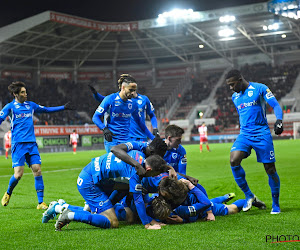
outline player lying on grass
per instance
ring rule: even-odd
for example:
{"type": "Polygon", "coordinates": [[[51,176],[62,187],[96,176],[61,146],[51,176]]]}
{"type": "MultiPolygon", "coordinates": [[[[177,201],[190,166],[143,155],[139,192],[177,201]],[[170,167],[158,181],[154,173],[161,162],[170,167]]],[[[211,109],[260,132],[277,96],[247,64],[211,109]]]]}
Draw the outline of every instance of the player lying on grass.
{"type": "MultiPolygon", "coordinates": [[[[211,199],[210,200],[211,206],[205,208],[203,205],[203,192],[201,195],[201,191],[189,181],[183,178],[179,180],[175,180],[168,177],[161,180],[159,186],[159,191],[160,195],[164,197],[167,202],[174,208],[174,204],[177,204],[184,199],[180,206],[176,207],[171,215],[166,220],[167,223],[174,223],[193,222],[198,219],[203,219],[209,221],[214,221],[216,216],[223,216],[238,213],[242,208],[246,199],[240,199],[229,205],[221,204],[227,202],[236,196],[232,193],[226,195],[211,199]],[[183,190],[180,192],[175,190],[183,190]]],[[[261,201],[256,198],[252,205],[261,209],[265,209],[265,204],[261,201]]],[[[165,204],[160,203],[159,205],[152,209],[157,210],[163,209],[158,206],[165,206],[165,204]]],[[[155,215],[158,212],[153,211],[155,215]]]]}
{"type": "Polygon", "coordinates": [[[116,228],[119,224],[112,204],[105,189],[107,185],[112,186],[110,190],[118,189],[118,185],[129,185],[129,192],[133,193],[133,197],[137,208],[138,214],[142,222],[146,229],[160,229],[160,226],[153,220],[147,217],[145,207],[142,197],[141,183],[142,177],[155,176],[163,172],[167,172],[170,167],[166,165],[165,161],[158,155],[153,155],[146,158],[144,154],[138,151],[132,151],[128,153],[139,162],[145,170],[145,174],[139,176],[134,168],[114,156],[111,152],[100,157],[94,158],[81,172],[77,180],[77,186],[78,190],[91,209],[91,213],[85,211],[83,212],[72,212],[67,209],[60,215],[55,225],[56,230],[58,231],[72,220],[89,224],[103,228],[116,228]]]}

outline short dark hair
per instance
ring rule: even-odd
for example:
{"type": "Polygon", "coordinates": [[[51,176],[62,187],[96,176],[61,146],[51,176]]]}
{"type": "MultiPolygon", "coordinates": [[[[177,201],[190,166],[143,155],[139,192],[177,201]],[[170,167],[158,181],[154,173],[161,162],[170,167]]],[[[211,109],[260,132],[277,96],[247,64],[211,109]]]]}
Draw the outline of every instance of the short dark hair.
{"type": "Polygon", "coordinates": [[[233,69],[229,71],[226,75],[225,79],[228,79],[234,77],[236,79],[243,77],[242,76],[242,75],[240,71],[236,69],[233,69]]]}
{"type": "Polygon", "coordinates": [[[155,137],[152,141],[148,146],[151,152],[152,150],[153,154],[161,155],[159,156],[163,157],[164,156],[167,150],[167,145],[163,139],[159,137],[155,137]]]}
{"type": "Polygon", "coordinates": [[[124,83],[128,83],[126,84],[132,83],[136,83],[136,80],[129,74],[122,74],[118,80],[118,87],[120,88],[123,82],[124,83]]]}
{"type": "Polygon", "coordinates": [[[171,205],[174,208],[180,205],[186,198],[189,190],[187,186],[182,182],[178,180],[173,179],[169,177],[166,177],[161,180],[159,184],[159,193],[162,194],[168,194],[168,198],[165,197],[166,199],[171,205]]]}
{"type": "Polygon", "coordinates": [[[26,87],[25,83],[20,81],[15,81],[17,82],[12,82],[8,87],[8,89],[12,96],[14,96],[14,94],[18,94],[21,90],[22,87],[26,88],[26,87]]]}
{"type": "Polygon", "coordinates": [[[173,137],[182,136],[182,135],[184,132],[184,130],[180,127],[176,125],[168,125],[165,130],[165,137],[167,138],[168,136],[173,137]]]}
{"type": "Polygon", "coordinates": [[[157,171],[161,173],[166,172],[168,169],[167,163],[166,162],[161,156],[157,155],[152,155],[144,159],[148,162],[146,163],[152,167],[150,168],[154,171],[157,171]]]}
{"type": "Polygon", "coordinates": [[[165,220],[170,214],[172,210],[171,206],[162,196],[158,196],[153,199],[151,204],[150,206],[152,209],[152,214],[155,219],[159,219],[161,221],[165,220]]]}

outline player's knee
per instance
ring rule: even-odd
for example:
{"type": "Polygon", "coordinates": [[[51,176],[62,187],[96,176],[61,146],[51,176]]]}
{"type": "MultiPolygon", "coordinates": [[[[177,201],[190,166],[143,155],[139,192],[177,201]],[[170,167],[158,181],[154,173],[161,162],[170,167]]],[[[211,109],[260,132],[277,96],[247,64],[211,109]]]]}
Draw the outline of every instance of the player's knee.
{"type": "Polygon", "coordinates": [[[273,163],[271,164],[264,164],[265,170],[267,174],[272,175],[276,173],[276,171],[275,164],[273,163]]]}
{"type": "Polygon", "coordinates": [[[233,214],[235,214],[239,212],[239,211],[238,207],[234,204],[230,204],[232,205],[227,205],[228,211],[228,215],[233,214]]]}
{"type": "Polygon", "coordinates": [[[236,166],[240,165],[240,163],[241,161],[233,157],[231,157],[230,160],[230,165],[232,166],[236,166]]]}
{"type": "Polygon", "coordinates": [[[15,174],[14,172],[14,177],[18,180],[20,180],[22,177],[23,176],[23,172],[16,172],[15,174]]]}
{"type": "Polygon", "coordinates": [[[111,228],[118,228],[119,226],[119,221],[115,218],[111,219],[109,219],[111,224],[111,228]]]}

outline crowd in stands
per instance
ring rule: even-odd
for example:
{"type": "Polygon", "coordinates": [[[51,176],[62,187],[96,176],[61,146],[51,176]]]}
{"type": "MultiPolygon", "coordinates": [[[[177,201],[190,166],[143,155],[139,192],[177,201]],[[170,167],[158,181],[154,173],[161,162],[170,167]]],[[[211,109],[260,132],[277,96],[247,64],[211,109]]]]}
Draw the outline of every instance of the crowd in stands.
{"type": "MultiPolygon", "coordinates": [[[[63,105],[70,100],[77,107],[77,111],[67,111],[49,114],[45,113],[41,114],[34,114],[37,117],[36,124],[49,125],[67,125],[91,123],[91,118],[99,104],[93,97],[92,93],[88,87],[88,83],[91,83],[100,94],[105,95],[118,91],[117,86],[110,81],[98,81],[79,83],[75,83],[69,80],[42,79],[39,85],[31,81],[24,79],[18,79],[26,83],[28,96],[28,100],[32,101],[45,106],[56,106],[63,105]],[[86,112],[86,117],[80,114],[81,111],[86,112]]],[[[240,70],[247,81],[254,81],[266,84],[272,91],[278,101],[290,91],[294,84],[300,69],[300,65],[281,65],[274,67],[265,63],[259,63],[252,65],[245,64],[240,70]]],[[[190,109],[195,105],[208,97],[223,72],[219,71],[202,74],[199,76],[193,76],[191,80],[192,86],[186,93],[178,95],[180,106],[172,119],[185,119],[190,109]]],[[[216,120],[216,124],[208,127],[208,133],[216,133],[227,128],[238,128],[239,124],[238,114],[237,113],[231,99],[232,91],[224,84],[216,90],[215,98],[217,106],[212,115],[216,120]]],[[[170,93],[175,80],[167,80],[160,85],[154,86],[152,81],[139,82],[138,89],[139,93],[147,95],[157,111],[162,106],[170,93]]],[[[2,103],[2,107],[13,99],[7,89],[8,85],[16,79],[0,79],[0,99],[2,103]]],[[[272,108],[268,107],[267,113],[273,112],[272,108]]],[[[191,131],[198,133],[196,127],[191,131]]]]}

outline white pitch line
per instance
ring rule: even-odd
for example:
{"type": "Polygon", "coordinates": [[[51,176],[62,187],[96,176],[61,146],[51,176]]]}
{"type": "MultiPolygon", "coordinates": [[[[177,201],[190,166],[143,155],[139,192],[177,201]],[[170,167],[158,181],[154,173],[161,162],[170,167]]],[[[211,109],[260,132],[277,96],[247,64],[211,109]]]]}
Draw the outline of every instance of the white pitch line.
{"type": "MultiPolygon", "coordinates": [[[[70,169],[66,169],[54,170],[50,171],[52,170],[46,171],[42,171],[42,173],[50,173],[67,171],[72,170],[78,170],[83,168],[72,168],[70,169]]],[[[11,177],[12,175],[12,174],[10,175],[0,175],[0,179],[2,177],[11,177]]],[[[25,173],[22,175],[32,175],[32,173],[25,173]]]]}

